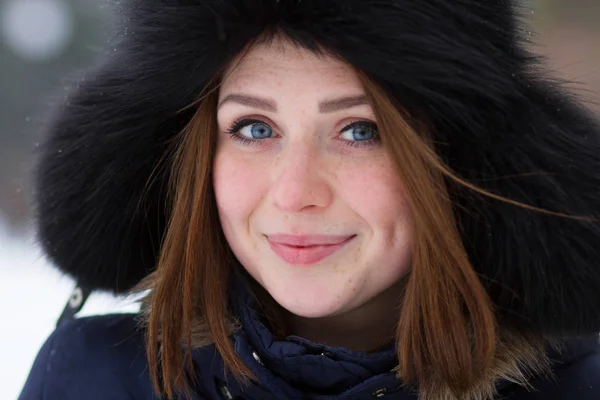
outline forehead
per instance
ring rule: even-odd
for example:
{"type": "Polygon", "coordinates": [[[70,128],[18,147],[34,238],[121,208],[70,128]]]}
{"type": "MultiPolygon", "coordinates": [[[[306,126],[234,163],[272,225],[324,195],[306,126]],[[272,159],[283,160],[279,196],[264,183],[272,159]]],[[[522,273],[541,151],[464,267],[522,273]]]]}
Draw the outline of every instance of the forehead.
{"type": "Polygon", "coordinates": [[[362,87],[354,70],[347,64],[329,55],[318,55],[310,51],[296,46],[284,40],[279,40],[271,42],[258,44],[252,47],[247,53],[233,61],[224,76],[221,87],[222,92],[260,87],[269,88],[277,88],[295,86],[299,88],[312,88],[352,89],[362,91],[362,87]]]}

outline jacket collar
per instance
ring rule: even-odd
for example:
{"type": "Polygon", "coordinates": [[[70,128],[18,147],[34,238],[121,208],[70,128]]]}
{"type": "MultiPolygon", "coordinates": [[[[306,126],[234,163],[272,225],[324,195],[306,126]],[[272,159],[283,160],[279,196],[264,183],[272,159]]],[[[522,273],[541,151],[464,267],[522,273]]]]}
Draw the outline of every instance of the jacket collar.
{"type": "Polygon", "coordinates": [[[234,312],[239,319],[242,327],[234,336],[235,349],[260,380],[261,384],[267,386],[269,390],[286,398],[305,396],[307,392],[312,393],[314,398],[344,398],[351,395],[356,396],[358,391],[376,392],[378,390],[388,392],[398,389],[399,384],[392,369],[397,365],[396,344],[391,343],[378,352],[370,354],[319,344],[298,336],[289,336],[285,338],[276,338],[270,330],[260,312],[260,306],[253,295],[247,279],[238,275],[234,280],[233,301],[234,312]]]}
{"type": "MultiPolygon", "coordinates": [[[[253,294],[247,278],[238,274],[233,280],[232,293],[232,308],[242,327],[233,336],[234,347],[238,355],[257,377],[260,384],[247,387],[236,385],[230,387],[232,395],[255,399],[278,398],[292,399],[337,400],[375,398],[383,397],[396,400],[410,400],[419,397],[416,393],[403,386],[393,370],[397,364],[396,343],[391,343],[377,353],[369,354],[321,344],[296,336],[277,338],[269,329],[261,313],[261,308],[253,294]]],[[[553,365],[559,367],[572,362],[590,353],[599,351],[598,336],[563,341],[560,352],[548,347],[546,354],[553,365]]],[[[494,385],[496,391],[501,393],[516,383],[504,379],[499,379],[494,385]]]]}

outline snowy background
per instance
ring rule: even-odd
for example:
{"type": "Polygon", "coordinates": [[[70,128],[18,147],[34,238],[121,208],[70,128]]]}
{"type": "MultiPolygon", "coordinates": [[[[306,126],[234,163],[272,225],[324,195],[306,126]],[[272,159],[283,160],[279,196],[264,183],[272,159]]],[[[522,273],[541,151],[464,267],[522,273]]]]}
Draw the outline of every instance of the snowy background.
{"type": "MultiPolygon", "coordinates": [[[[7,224],[0,218],[0,361],[0,383],[2,399],[15,400],[20,392],[37,353],[47,337],[53,330],[56,322],[68,300],[74,285],[73,281],[57,272],[43,257],[28,236],[15,235],[9,231],[7,224]]],[[[107,294],[92,294],[78,316],[101,314],[115,312],[135,312],[140,308],[134,301],[125,299],[119,300],[107,294]]]]}

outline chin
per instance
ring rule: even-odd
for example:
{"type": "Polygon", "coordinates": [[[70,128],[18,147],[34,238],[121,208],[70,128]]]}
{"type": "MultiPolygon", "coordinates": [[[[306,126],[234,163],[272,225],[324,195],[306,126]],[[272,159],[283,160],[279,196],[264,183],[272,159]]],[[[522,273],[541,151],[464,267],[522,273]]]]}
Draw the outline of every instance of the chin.
{"type": "Polygon", "coordinates": [[[347,310],[351,299],[346,294],[332,291],[330,287],[334,286],[332,282],[328,282],[322,285],[306,285],[294,283],[290,285],[282,285],[280,280],[274,280],[279,283],[271,287],[267,286],[266,289],[278,304],[291,313],[300,317],[309,318],[322,318],[336,315],[342,313],[347,310]]]}
{"type": "Polygon", "coordinates": [[[299,302],[294,299],[287,301],[284,299],[275,299],[279,304],[289,312],[299,317],[308,318],[324,318],[333,316],[341,313],[342,306],[337,305],[331,305],[327,303],[315,304],[312,302],[299,302]]]}

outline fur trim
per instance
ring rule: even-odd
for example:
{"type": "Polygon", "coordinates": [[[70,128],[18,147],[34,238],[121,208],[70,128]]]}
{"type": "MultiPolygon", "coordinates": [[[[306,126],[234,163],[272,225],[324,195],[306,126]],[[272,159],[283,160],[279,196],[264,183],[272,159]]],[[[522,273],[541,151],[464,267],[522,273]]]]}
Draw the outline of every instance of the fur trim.
{"type": "Polygon", "coordinates": [[[522,335],[505,335],[499,342],[497,346],[496,357],[492,366],[485,376],[465,391],[461,393],[454,392],[443,379],[432,375],[426,382],[422,382],[419,386],[419,399],[426,400],[492,400],[498,398],[498,382],[517,384],[531,390],[535,390],[529,383],[532,378],[541,377],[548,379],[553,379],[552,364],[547,355],[544,341],[532,337],[528,338],[522,335]]]}
{"type": "Polygon", "coordinates": [[[551,335],[585,334],[600,330],[600,226],[597,221],[600,208],[600,128],[591,115],[556,83],[546,79],[537,62],[520,44],[515,5],[510,1],[452,0],[202,0],[133,0],[122,6],[127,25],[106,62],[86,76],[58,111],[48,130],[36,174],[36,197],[39,238],[51,260],[88,287],[124,292],[153,270],[165,227],[165,188],[167,176],[163,161],[168,158],[170,141],[189,119],[193,110],[181,111],[193,102],[211,78],[260,33],[275,28],[307,48],[321,47],[351,63],[378,83],[410,113],[427,115],[444,161],[464,179],[498,195],[544,209],[593,219],[568,219],[535,212],[487,198],[479,198],[449,184],[465,246],[497,309],[500,324],[517,332],[531,331],[551,335]]]}

